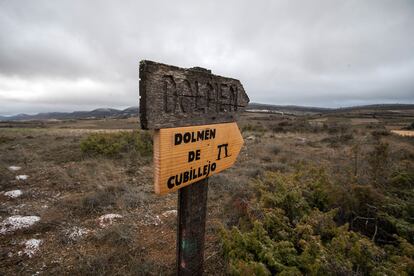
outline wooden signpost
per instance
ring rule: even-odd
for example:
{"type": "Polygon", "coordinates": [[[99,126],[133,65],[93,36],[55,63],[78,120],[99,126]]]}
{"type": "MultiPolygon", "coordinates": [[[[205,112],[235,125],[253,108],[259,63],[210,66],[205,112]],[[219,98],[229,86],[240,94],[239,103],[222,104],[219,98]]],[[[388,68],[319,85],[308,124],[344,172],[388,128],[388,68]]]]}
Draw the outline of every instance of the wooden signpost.
{"type": "Polygon", "coordinates": [[[148,61],[140,61],[140,120],[142,129],[154,129],[154,185],[156,194],[165,194],[178,190],[177,266],[177,275],[201,275],[203,271],[204,240],[208,183],[208,177],[218,173],[230,167],[234,164],[243,144],[243,139],[235,122],[237,115],[247,107],[249,99],[242,86],[240,81],[211,74],[211,71],[198,67],[186,69],[148,61]]]}

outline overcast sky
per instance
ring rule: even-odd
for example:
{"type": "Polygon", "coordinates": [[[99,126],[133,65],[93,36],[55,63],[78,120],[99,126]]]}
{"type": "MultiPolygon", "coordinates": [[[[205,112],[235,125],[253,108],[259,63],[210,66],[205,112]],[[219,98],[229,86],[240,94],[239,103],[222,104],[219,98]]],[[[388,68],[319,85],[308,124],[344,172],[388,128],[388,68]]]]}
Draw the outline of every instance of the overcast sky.
{"type": "Polygon", "coordinates": [[[212,0],[198,1],[73,1],[30,1],[0,0],[0,114],[33,113],[48,111],[87,110],[98,107],[121,108],[138,105],[138,65],[142,58],[184,67],[200,66],[210,69],[216,74],[240,79],[253,102],[333,107],[375,103],[414,103],[414,0],[335,1],[239,1],[212,0]]]}

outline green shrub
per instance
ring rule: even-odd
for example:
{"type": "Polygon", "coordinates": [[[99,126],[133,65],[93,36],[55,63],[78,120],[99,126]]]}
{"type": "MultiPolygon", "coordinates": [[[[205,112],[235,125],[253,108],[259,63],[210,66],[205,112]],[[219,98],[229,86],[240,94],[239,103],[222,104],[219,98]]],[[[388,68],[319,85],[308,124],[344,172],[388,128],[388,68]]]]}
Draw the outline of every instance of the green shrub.
{"type": "Polygon", "coordinates": [[[371,135],[377,138],[381,136],[388,136],[392,133],[386,129],[376,129],[378,130],[373,130],[371,133],[371,135]]]}
{"type": "Polygon", "coordinates": [[[262,133],[266,131],[266,129],[260,124],[246,124],[248,125],[244,125],[241,129],[242,132],[260,132],[262,133]]]}
{"type": "Polygon", "coordinates": [[[14,138],[11,138],[7,136],[1,135],[0,136],[0,144],[6,143],[14,140],[14,138]]]}
{"type": "Polygon", "coordinates": [[[413,122],[407,126],[402,129],[406,130],[414,130],[414,122],[413,122]]]}
{"type": "Polygon", "coordinates": [[[353,139],[353,135],[349,133],[347,133],[345,134],[335,135],[327,137],[321,140],[321,142],[326,143],[327,143],[332,147],[338,147],[343,145],[344,144],[345,144],[353,139]]]}
{"type": "Polygon", "coordinates": [[[271,150],[269,151],[275,155],[277,155],[281,152],[281,148],[278,146],[274,145],[272,146],[271,146],[269,150],[271,150]]]}
{"type": "Polygon", "coordinates": [[[406,188],[413,188],[414,186],[414,174],[410,174],[406,172],[402,171],[403,172],[398,172],[392,175],[391,180],[391,184],[395,186],[395,187],[406,188]]]}
{"type": "Polygon", "coordinates": [[[369,165],[371,180],[376,185],[381,185],[385,183],[388,179],[389,169],[389,144],[384,142],[378,141],[373,150],[369,155],[368,161],[369,165]]]}
{"type": "Polygon", "coordinates": [[[138,153],[143,156],[150,156],[152,153],[152,139],[151,135],[147,132],[141,131],[134,131],[132,132],[101,133],[95,133],[91,134],[87,137],[81,141],[80,146],[82,152],[89,155],[101,155],[110,157],[114,157],[118,156],[123,153],[133,151],[138,153]]]}
{"type": "Polygon", "coordinates": [[[270,125],[270,129],[275,133],[282,132],[280,133],[289,132],[312,133],[316,133],[323,130],[323,126],[321,125],[315,124],[311,122],[306,118],[296,118],[296,119],[289,121],[283,121],[276,123],[270,125]]]}
{"type": "MultiPolygon", "coordinates": [[[[406,219],[412,217],[409,207],[405,208],[396,203],[401,219],[390,215],[390,204],[397,201],[406,206],[410,206],[409,200],[406,204],[397,198],[390,201],[389,197],[383,195],[384,191],[369,185],[352,185],[347,189],[340,189],[341,186],[330,182],[328,173],[321,169],[300,164],[293,173],[271,172],[253,183],[257,191],[256,198],[252,198],[244,219],[240,219],[239,226],[228,230],[221,228],[222,251],[229,264],[229,273],[235,275],[389,275],[412,275],[414,268],[414,247],[412,243],[413,224],[406,219]],[[339,212],[345,212],[350,220],[358,213],[366,228],[368,222],[374,222],[378,233],[365,235],[362,230],[357,232],[346,223],[341,225],[337,220],[339,212]],[[386,246],[373,242],[378,235],[382,238],[392,236],[386,246]],[[368,220],[362,215],[372,215],[373,219],[368,220]],[[373,214],[374,209],[377,213],[373,214]]],[[[407,182],[407,176],[398,181],[407,182]]]]}

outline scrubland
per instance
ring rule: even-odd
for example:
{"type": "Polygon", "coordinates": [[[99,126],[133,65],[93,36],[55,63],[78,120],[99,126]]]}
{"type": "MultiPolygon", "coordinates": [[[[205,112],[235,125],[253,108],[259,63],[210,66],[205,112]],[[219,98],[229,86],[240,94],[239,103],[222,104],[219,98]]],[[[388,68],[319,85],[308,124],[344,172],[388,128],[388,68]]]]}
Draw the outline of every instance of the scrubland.
{"type": "MultiPolygon", "coordinates": [[[[209,180],[208,210],[206,230],[205,275],[267,275],[280,273],[286,275],[414,275],[414,137],[396,135],[390,131],[408,129],[414,120],[413,114],[392,117],[370,116],[363,114],[336,114],[297,116],[251,113],[241,115],[239,123],[245,142],[235,166],[209,180]]],[[[84,275],[169,275],[175,273],[175,249],[177,193],[157,197],[153,192],[152,147],[152,132],[140,131],[137,118],[130,119],[78,120],[55,122],[28,122],[0,123],[0,274],[10,275],[57,274],[84,275]]]]}

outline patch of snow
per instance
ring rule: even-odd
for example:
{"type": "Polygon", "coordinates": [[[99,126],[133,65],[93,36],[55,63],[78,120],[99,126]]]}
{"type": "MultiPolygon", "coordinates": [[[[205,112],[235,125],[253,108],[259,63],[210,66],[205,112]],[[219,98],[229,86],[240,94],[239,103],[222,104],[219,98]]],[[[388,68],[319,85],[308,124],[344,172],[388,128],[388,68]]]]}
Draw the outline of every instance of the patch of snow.
{"type": "Polygon", "coordinates": [[[24,251],[19,251],[18,254],[19,256],[26,255],[30,258],[32,258],[39,249],[40,246],[42,242],[42,240],[36,239],[30,239],[23,243],[25,247],[23,250],[24,251]]]}
{"type": "Polygon", "coordinates": [[[88,229],[76,226],[72,227],[74,228],[68,229],[64,232],[71,241],[76,241],[80,239],[83,236],[89,233],[90,231],[88,229]]]}
{"type": "Polygon", "coordinates": [[[102,216],[98,218],[99,224],[101,227],[105,227],[112,224],[116,219],[124,218],[122,217],[124,216],[117,214],[105,214],[107,215],[102,215],[102,216]]]}
{"type": "Polygon", "coordinates": [[[11,191],[5,192],[4,195],[9,197],[12,198],[16,198],[22,195],[24,193],[20,190],[13,190],[11,191]]]}
{"type": "Polygon", "coordinates": [[[15,215],[8,218],[7,218],[0,223],[0,234],[4,234],[18,230],[18,229],[27,228],[31,226],[37,222],[40,221],[40,217],[36,216],[25,216],[15,215]]]}
{"type": "Polygon", "coordinates": [[[16,180],[27,180],[28,176],[29,175],[17,175],[16,178],[16,180]]]}
{"type": "Polygon", "coordinates": [[[152,225],[157,226],[161,224],[162,222],[159,216],[160,215],[154,215],[150,213],[146,213],[143,218],[140,222],[142,224],[146,226],[152,225]]]}
{"type": "Polygon", "coordinates": [[[270,111],[271,110],[261,109],[249,109],[245,111],[252,112],[258,112],[269,113],[270,111]]]}
{"type": "Polygon", "coordinates": [[[284,112],[282,111],[273,110],[261,109],[247,109],[246,112],[259,113],[271,113],[280,114],[284,115],[284,112]]]}
{"type": "Polygon", "coordinates": [[[162,216],[167,217],[172,216],[170,215],[175,216],[177,216],[177,210],[169,210],[164,212],[163,211],[162,216]]]}
{"type": "Polygon", "coordinates": [[[297,137],[297,141],[298,139],[300,143],[304,143],[308,140],[306,138],[302,137],[297,137]]]}
{"type": "Polygon", "coordinates": [[[17,171],[21,169],[21,167],[19,166],[10,166],[7,168],[11,171],[17,171]]]}

